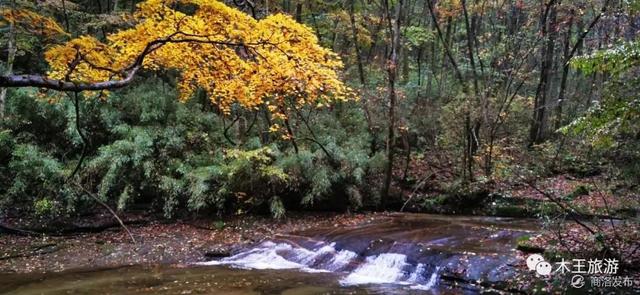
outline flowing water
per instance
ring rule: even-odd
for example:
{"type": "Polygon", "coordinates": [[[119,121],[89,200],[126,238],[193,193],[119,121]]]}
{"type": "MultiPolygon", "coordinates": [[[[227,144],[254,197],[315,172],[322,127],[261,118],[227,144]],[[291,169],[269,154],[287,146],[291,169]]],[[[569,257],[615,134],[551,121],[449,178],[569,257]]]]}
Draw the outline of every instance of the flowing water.
{"type": "Polygon", "coordinates": [[[147,267],[141,266],[102,270],[80,271],[24,278],[19,275],[5,279],[0,291],[16,294],[185,294],[441,294],[477,293],[484,290],[471,282],[482,282],[499,285],[513,277],[519,270],[514,266],[517,262],[515,247],[517,238],[537,230],[537,223],[533,220],[486,217],[459,217],[417,214],[396,214],[364,226],[321,228],[275,237],[239,251],[232,256],[183,268],[165,266],[147,267]]]}

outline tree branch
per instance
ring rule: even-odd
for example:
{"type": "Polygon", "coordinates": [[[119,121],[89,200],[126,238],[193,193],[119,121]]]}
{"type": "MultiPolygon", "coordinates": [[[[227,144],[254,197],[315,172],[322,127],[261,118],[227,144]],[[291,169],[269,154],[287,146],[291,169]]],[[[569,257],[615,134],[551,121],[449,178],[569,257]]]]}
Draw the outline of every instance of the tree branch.
{"type": "Polygon", "coordinates": [[[142,66],[144,61],[147,56],[163,46],[170,43],[200,43],[227,46],[243,46],[247,47],[256,46],[273,46],[277,49],[282,50],[275,44],[267,41],[263,41],[251,43],[231,42],[217,41],[211,40],[206,36],[201,36],[189,34],[178,31],[162,39],[155,40],[147,44],[143,50],[135,59],[133,63],[119,72],[124,77],[120,79],[98,82],[81,82],[52,79],[42,75],[6,75],[0,76],[0,87],[7,87],[11,88],[22,87],[37,87],[60,91],[71,91],[76,92],[106,90],[122,88],[130,84],[133,80],[138,71],[142,66]],[[176,39],[173,38],[179,35],[186,36],[176,39]]]}
{"type": "Polygon", "coordinates": [[[118,222],[122,228],[126,231],[129,236],[134,244],[138,244],[135,238],[131,232],[121,219],[112,208],[93,193],[88,190],[83,186],[79,183],[75,182],[72,183],[75,185],[84,192],[109,211],[118,222]]]}
{"type": "Polygon", "coordinates": [[[72,91],[76,92],[85,91],[96,91],[101,90],[116,89],[124,87],[130,84],[135,76],[140,67],[136,66],[126,75],[124,79],[91,83],[66,81],[54,79],[39,75],[16,75],[0,76],[0,87],[8,87],[12,88],[21,87],[37,87],[60,91],[72,91]]]}

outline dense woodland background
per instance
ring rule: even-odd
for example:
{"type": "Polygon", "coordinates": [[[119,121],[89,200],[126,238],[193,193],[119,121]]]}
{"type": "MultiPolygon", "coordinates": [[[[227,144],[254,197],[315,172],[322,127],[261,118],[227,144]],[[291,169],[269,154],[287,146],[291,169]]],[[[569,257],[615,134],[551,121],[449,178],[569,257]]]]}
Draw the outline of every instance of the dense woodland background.
{"type": "MultiPolygon", "coordinates": [[[[320,44],[338,54],[345,65],[340,78],[354,90],[352,99],[325,107],[288,105],[284,111],[286,128],[273,130],[273,114],[264,106],[251,110],[233,104],[228,114],[220,110],[201,89],[186,102],[178,100],[177,79],[181,74],[171,69],[142,70],[130,86],[106,93],[64,92],[34,88],[3,88],[0,97],[0,211],[6,218],[25,218],[46,223],[90,213],[106,204],[120,212],[144,210],[168,218],[198,215],[270,213],[279,218],[289,210],[409,210],[427,212],[469,212],[465,208],[487,204],[488,214],[536,216],[550,220],[562,216],[624,216],[637,225],[638,187],[640,180],[640,77],[639,2],[619,0],[574,1],[548,0],[426,0],[262,1],[236,0],[225,3],[259,19],[279,11],[290,15],[314,31],[320,44]]],[[[103,41],[110,33],[132,26],[129,16],[140,0],[57,0],[35,1],[13,0],[1,2],[4,10],[27,9],[57,22],[65,34],[46,31],[47,23],[3,21],[0,57],[4,74],[46,74],[49,68],[42,55],[50,46],[86,34],[103,41]]],[[[607,230],[584,225],[604,242],[607,230]]]]}

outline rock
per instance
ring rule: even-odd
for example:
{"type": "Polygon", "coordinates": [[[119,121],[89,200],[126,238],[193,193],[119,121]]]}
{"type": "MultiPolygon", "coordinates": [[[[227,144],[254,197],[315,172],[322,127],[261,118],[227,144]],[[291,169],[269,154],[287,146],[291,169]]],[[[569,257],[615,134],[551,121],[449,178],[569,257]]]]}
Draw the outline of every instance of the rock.
{"type": "Polygon", "coordinates": [[[222,258],[231,256],[231,252],[229,249],[225,248],[214,248],[216,249],[211,249],[204,252],[204,257],[205,255],[206,260],[210,260],[218,258],[222,258]]]}
{"type": "Polygon", "coordinates": [[[531,245],[523,243],[519,243],[517,246],[517,250],[521,251],[525,253],[544,253],[545,251],[545,249],[541,247],[531,245]]]}

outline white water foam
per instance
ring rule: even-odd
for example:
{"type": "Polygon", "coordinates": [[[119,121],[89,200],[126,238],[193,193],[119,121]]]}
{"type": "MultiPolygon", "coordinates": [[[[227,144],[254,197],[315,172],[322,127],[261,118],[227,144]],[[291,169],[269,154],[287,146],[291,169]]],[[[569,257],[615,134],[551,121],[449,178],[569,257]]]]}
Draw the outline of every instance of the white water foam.
{"type": "Polygon", "coordinates": [[[407,280],[407,282],[412,283],[418,283],[421,277],[425,271],[425,265],[421,263],[420,263],[416,266],[416,270],[415,271],[411,273],[410,277],[407,280]]]}
{"type": "MultiPolygon", "coordinates": [[[[246,269],[297,269],[307,272],[325,272],[330,271],[335,272],[340,271],[350,264],[358,262],[358,254],[348,250],[337,251],[334,243],[322,246],[314,251],[284,243],[265,242],[254,248],[220,260],[199,263],[203,265],[226,265],[246,269]]],[[[412,267],[407,261],[407,255],[392,253],[384,253],[379,255],[369,256],[352,272],[340,280],[340,284],[345,286],[371,284],[395,284],[408,285],[413,289],[427,290],[432,288],[437,282],[438,267],[425,282],[426,265],[419,263],[412,272],[408,272],[412,267]]]]}
{"type": "Polygon", "coordinates": [[[205,265],[229,265],[240,268],[249,269],[299,269],[308,272],[320,272],[337,271],[349,264],[352,260],[357,258],[357,254],[347,250],[336,251],[335,247],[335,243],[323,246],[318,249],[313,251],[300,247],[294,247],[286,243],[275,243],[267,241],[252,249],[220,260],[204,262],[198,264],[205,265]],[[325,255],[333,255],[327,266],[323,268],[316,268],[312,267],[318,259],[325,255]]]}
{"type": "Polygon", "coordinates": [[[402,270],[408,265],[406,262],[407,255],[391,253],[387,253],[376,256],[369,256],[363,264],[345,278],[340,281],[341,284],[346,285],[375,284],[394,283],[399,281],[405,274],[402,270]]]}
{"type": "Polygon", "coordinates": [[[335,271],[341,270],[343,268],[353,261],[357,259],[358,255],[357,253],[347,250],[341,250],[336,253],[332,258],[327,268],[328,270],[335,271]]]}
{"type": "Polygon", "coordinates": [[[406,255],[400,254],[386,253],[375,256],[369,256],[363,264],[353,272],[339,282],[346,286],[354,285],[377,284],[391,284],[410,285],[410,289],[428,290],[434,287],[437,282],[439,268],[438,266],[425,283],[423,277],[426,271],[426,265],[420,263],[416,266],[414,271],[408,274],[405,270],[409,265],[406,260],[406,255]]]}
{"type": "Polygon", "coordinates": [[[297,248],[294,250],[297,255],[297,260],[301,263],[305,265],[309,265],[314,262],[318,258],[326,254],[334,253],[336,250],[334,247],[336,243],[332,243],[332,244],[324,246],[315,251],[311,251],[304,248],[297,248]]]}
{"type": "MultiPolygon", "coordinates": [[[[410,288],[413,289],[424,290],[428,290],[432,288],[436,285],[439,271],[441,267],[436,267],[434,271],[429,278],[426,283],[422,284],[417,284],[411,286],[410,288]]],[[[415,281],[416,284],[418,281],[415,281]]],[[[414,274],[418,272],[416,270],[416,272],[414,274]]],[[[421,265],[423,264],[418,264],[421,265]]],[[[423,271],[424,273],[424,268],[423,271]]],[[[412,276],[413,278],[413,273],[412,276]]]]}
{"type": "Polygon", "coordinates": [[[266,242],[255,248],[246,252],[242,252],[236,255],[216,261],[203,262],[202,265],[230,265],[241,268],[250,269],[292,269],[305,268],[305,265],[288,260],[278,254],[278,251],[289,251],[293,249],[290,245],[282,243],[280,244],[276,244],[272,242],[266,242]]]}

